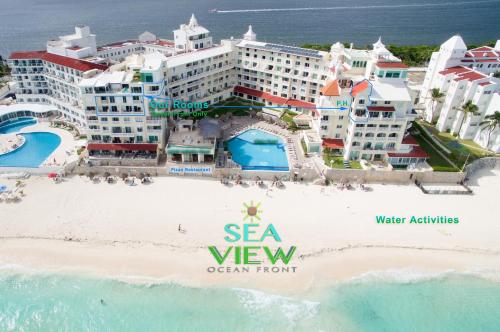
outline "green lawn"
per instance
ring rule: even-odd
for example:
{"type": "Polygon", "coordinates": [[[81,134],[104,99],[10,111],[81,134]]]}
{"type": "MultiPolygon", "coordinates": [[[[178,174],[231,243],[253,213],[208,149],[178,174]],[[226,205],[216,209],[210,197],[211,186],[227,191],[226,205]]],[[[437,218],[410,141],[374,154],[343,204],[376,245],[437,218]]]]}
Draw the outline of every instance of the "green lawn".
{"type": "Polygon", "coordinates": [[[440,132],[433,126],[420,120],[416,126],[425,126],[440,143],[452,152],[446,156],[460,167],[466,163],[468,164],[480,158],[493,155],[493,154],[483,149],[477,144],[471,140],[463,140],[448,133],[444,132],[440,132]]]}
{"type": "Polygon", "coordinates": [[[293,132],[299,129],[295,123],[293,121],[293,117],[299,114],[286,109],[283,109],[282,112],[283,112],[282,115],[280,119],[287,123],[288,125],[288,129],[293,132]]]}
{"type": "MultiPolygon", "coordinates": [[[[344,169],[344,161],[343,156],[333,155],[330,154],[325,151],[324,150],[323,157],[324,161],[327,166],[337,169],[344,169]]],[[[349,162],[351,169],[361,169],[361,166],[359,161],[351,161],[353,160],[349,161],[349,162]]]]}
{"type": "Polygon", "coordinates": [[[304,139],[301,139],[301,144],[304,154],[307,155],[308,151],[307,152],[307,147],[305,142],[304,139]]]}
{"type": "Polygon", "coordinates": [[[437,152],[435,147],[427,142],[418,134],[414,134],[415,139],[417,140],[419,144],[427,153],[431,157],[427,161],[429,165],[433,168],[434,171],[449,172],[455,172],[459,171],[457,168],[451,165],[437,152]]]}

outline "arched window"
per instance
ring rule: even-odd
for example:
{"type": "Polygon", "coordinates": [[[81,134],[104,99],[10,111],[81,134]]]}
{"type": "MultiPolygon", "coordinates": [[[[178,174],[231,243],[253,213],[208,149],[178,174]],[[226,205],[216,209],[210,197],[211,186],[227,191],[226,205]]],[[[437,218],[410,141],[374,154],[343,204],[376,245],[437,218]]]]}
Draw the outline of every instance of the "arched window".
{"type": "Polygon", "coordinates": [[[386,137],[386,134],[384,133],[379,133],[378,132],[377,137],[386,137]]]}
{"type": "Polygon", "coordinates": [[[388,137],[394,138],[397,137],[397,133],[391,133],[391,135],[390,133],[388,137]]]}
{"type": "Polygon", "coordinates": [[[374,133],[367,133],[366,132],[365,137],[374,137],[374,133]]]}

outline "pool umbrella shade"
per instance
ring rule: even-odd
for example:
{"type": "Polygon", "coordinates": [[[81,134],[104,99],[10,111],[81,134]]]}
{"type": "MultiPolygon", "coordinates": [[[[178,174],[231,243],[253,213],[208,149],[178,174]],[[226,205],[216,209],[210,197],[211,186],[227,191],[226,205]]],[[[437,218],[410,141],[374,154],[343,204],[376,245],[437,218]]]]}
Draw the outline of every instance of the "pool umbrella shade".
{"type": "Polygon", "coordinates": [[[56,178],[57,176],[57,174],[55,173],[49,173],[48,176],[48,178],[56,178]]]}
{"type": "Polygon", "coordinates": [[[7,186],[5,185],[1,185],[0,183],[0,193],[4,192],[5,190],[6,192],[7,186]]]}

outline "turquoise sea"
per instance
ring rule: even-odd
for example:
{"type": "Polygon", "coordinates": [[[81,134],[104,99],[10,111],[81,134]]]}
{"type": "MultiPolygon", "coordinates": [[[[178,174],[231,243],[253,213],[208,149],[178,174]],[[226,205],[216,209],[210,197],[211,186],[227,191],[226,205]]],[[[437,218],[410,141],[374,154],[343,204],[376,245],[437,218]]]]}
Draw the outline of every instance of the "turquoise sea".
{"type": "Polygon", "coordinates": [[[0,275],[0,331],[342,331],[440,331],[461,332],[500,331],[500,284],[477,277],[451,274],[413,281],[391,281],[380,279],[360,279],[336,285],[315,293],[295,298],[280,296],[252,290],[220,288],[193,288],[172,284],[135,284],[109,279],[97,279],[58,275],[34,275],[16,274],[8,272],[0,275]]]}

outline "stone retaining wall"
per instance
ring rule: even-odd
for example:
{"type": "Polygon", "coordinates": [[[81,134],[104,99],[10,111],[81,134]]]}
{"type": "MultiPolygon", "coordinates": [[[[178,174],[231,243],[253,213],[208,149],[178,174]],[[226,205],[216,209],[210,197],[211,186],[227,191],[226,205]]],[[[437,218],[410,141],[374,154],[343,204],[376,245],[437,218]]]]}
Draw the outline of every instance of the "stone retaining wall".
{"type": "Polygon", "coordinates": [[[485,158],[479,159],[470,164],[466,166],[465,170],[467,178],[468,178],[472,177],[475,173],[482,169],[500,169],[500,158],[494,157],[489,157],[485,158]]]}
{"type": "Polygon", "coordinates": [[[349,169],[329,169],[325,174],[328,180],[335,182],[339,182],[343,180],[347,180],[368,183],[385,183],[408,184],[412,183],[417,180],[423,183],[460,183],[465,177],[465,173],[459,172],[422,172],[400,171],[397,170],[389,171],[359,170],[349,169]]]}

